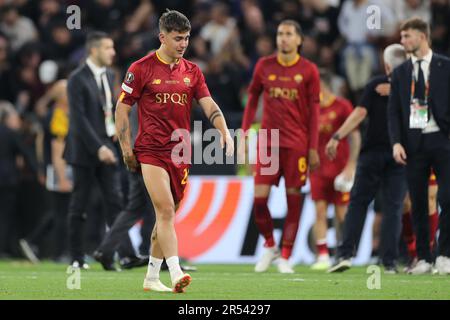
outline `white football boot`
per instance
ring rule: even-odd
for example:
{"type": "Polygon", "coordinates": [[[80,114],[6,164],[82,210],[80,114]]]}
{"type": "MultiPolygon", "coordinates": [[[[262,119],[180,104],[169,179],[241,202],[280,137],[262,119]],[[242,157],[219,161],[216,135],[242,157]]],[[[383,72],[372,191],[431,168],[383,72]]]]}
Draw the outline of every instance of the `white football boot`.
{"type": "Polygon", "coordinates": [[[164,285],[160,280],[161,279],[155,279],[147,278],[147,277],[144,279],[143,286],[144,291],[166,292],[172,292],[172,289],[164,285]]]}
{"type": "Polygon", "coordinates": [[[408,274],[414,275],[427,274],[428,274],[432,272],[432,265],[424,260],[419,260],[415,266],[409,270],[408,269],[408,274]]]}
{"type": "Polygon", "coordinates": [[[257,263],[254,268],[255,272],[263,272],[267,271],[271,264],[274,260],[280,257],[280,253],[279,249],[275,246],[273,247],[268,247],[266,248],[264,253],[261,258],[257,263]]]}
{"type": "Polygon", "coordinates": [[[294,272],[294,271],[288,260],[284,258],[280,258],[282,259],[279,259],[279,264],[278,262],[277,268],[280,273],[289,274],[293,274],[294,272]]]}
{"type": "Polygon", "coordinates": [[[318,256],[317,260],[311,267],[312,270],[323,271],[328,270],[331,266],[331,262],[328,254],[324,254],[318,256]]]}

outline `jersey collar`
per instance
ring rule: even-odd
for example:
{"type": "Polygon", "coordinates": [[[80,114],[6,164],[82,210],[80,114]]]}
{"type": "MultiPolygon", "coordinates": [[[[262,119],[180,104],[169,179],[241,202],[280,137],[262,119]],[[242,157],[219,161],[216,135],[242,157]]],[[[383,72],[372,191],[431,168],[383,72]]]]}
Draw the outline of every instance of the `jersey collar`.
{"type": "Polygon", "coordinates": [[[295,65],[300,59],[300,55],[297,53],[294,59],[291,61],[287,63],[283,62],[280,57],[278,53],[277,55],[277,62],[281,65],[285,67],[289,67],[295,65]]]}
{"type": "MultiPolygon", "coordinates": [[[[170,63],[166,61],[159,55],[157,51],[155,51],[155,55],[158,60],[162,63],[166,65],[170,65],[170,63]]],[[[175,63],[175,65],[178,65],[180,61],[180,59],[177,59],[175,63]]]]}

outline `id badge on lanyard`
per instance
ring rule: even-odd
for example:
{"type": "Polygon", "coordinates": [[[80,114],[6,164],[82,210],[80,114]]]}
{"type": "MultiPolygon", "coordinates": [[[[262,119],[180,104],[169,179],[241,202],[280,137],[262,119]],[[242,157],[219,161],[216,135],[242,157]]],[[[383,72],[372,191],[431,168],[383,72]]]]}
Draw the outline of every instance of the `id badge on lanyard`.
{"type": "Polygon", "coordinates": [[[425,87],[425,99],[414,98],[415,85],[414,76],[414,72],[413,74],[411,88],[410,108],[409,129],[424,129],[427,125],[429,117],[428,114],[429,113],[428,106],[428,80],[425,87]]]}
{"type": "Polygon", "coordinates": [[[426,100],[419,99],[415,98],[414,97],[411,101],[410,108],[410,116],[409,127],[412,129],[424,129],[426,126],[428,122],[428,105],[426,100]]]}

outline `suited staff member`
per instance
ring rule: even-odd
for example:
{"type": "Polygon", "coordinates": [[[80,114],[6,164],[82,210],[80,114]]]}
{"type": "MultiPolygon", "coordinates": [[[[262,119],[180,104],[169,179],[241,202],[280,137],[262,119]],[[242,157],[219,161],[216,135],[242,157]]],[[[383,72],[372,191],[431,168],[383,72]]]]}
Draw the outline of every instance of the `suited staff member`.
{"type": "Polygon", "coordinates": [[[430,33],[429,24],[418,18],[413,18],[403,23],[400,29],[401,33],[401,42],[405,49],[412,56],[409,60],[400,66],[393,72],[391,92],[389,102],[389,132],[395,160],[400,164],[406,165],[408,186],[412,205],[412,214],[414,230],[417,238],[416,243],[418,262],[415,267],[409,270],[409,274],[422,274],[432,272],[432,257],[429,244],[430,238],[428,214],[428,180],[433,167],[437,178],[438,188],[438,200],[442,210],[439,221],[440,234],[438,244],[438,257],[436,261],[436,268],[440,274],[450,274],[450,134],[450,101],[449,97],[450,87],[450,59],[433,52],[430,47],[430,33]]]}
{"type": "Polygon", "coordinates": [[[86,46],[88,56],[86,63],[82,65],[71,74],[68,79],[67,89],[70,112],[70,120],[69,131],[64,152],[64,157],[68,164],[72,165],[74,182],[69,207],[69,247],[73,267],[90,267],[85,263],[82,239],[83,224],[86,219],[86,209],[94,180],[97,178],[106,207],[106,221],[109,226],[113,224],[115,218],[122,209],[122,197],[118,172],[117,157],[114,151],[115,127],[113,117],[113,72],[107,68],[112,64],[115,53],[113,41],[105,32],[94,32],[88,35],[86,46]]]}
{"type": "MultiPolygon", "coordinates": [[[[127,176],[129,189],[127,197],[127,204],[124,209],[117,217],[113,224],[100,245],[94,253],[94,258],[101,263],[105,270],[117,270],[114,264],[114,255],[117,250],[120,257],[120,246],[126,247],[129,240],[128,230],[142,218],[144,222],[141,227],[141,233],[142,237],[141,250],[146,247],[145,257],[138,255],[130,256],[121,258],[119,262],[121,268],[128,269],[148,264],[148,259],[150,244],[150,239],[148,236],[152,231],[155,221],[155,214],[153,206],[145,187],[144,181],[140,172],[135,172],[127,171],[127,176]]],[[[133,142],[138,132],[138,115],[137,108],[133,108],[130,113],[130,128],[133,142]]]]}
{"type": "Polygon", "coordinates": [[[397,273],[396,262],[398,254],[398,243],[400,235],[401,219],[404,198],[406,193],[406,177],[404,167],[396,163],[392,156],[387,124],[388,93],[386,92],[390,81],[390,75],[393,69],[403,63],[406,59],[405,49],[399,44],[393,44],[386,48],[383,55],[386,75],[375,76],[366,86],[360,102],[347,119],[330,140],[326,147],[326,153],[331,159],[335,158],[339,141],[345,137],[352,131],[368,116],[369,124],[363,139],[362,148],[357,163],[354,185],[351,190],[349,207],[344,221],[342,243],[338,248],[337,256],[338,260],[336,264],[330,268],[327,272],[341,272],[350,268],[352,264],[351,259],[355,254],[363,229],[368,207],[375,197],[380,188],[382,192],[383,212],[380,241],[380,255],[385,273],[390,274],[397,273]]]}

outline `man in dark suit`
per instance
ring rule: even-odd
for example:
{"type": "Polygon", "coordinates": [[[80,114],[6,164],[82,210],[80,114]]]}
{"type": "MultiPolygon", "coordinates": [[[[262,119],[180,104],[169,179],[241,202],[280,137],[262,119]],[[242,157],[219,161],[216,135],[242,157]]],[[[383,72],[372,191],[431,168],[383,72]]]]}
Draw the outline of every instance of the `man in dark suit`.
{"type": "Polygon", "coordinates": [[[74,186],[69,206],[69,247],[72,258],[72,267],[89,268],[84,259],[84,255],[82,239],[83,223],[86,218],[86,208],[94,179],[98,179],[106,207],[106,221],[108,225],[112,224],[122,208],[122,197],[118,172],[116,150],[114,146],[115,128],[113,117],[113,73],[106,68],[112,64],[115,53],[113,41],[106,33],[94,32],[88,36],[86,47],[88,54],[86,62],[72,73],[68,79],[67,90],[70,109],[70,124],[64,156],[67,162],[73,166],[74,186]]]}
{"type": "Polygon", "coordinates": [[[22,123],[19,115],[14,108],[9,102],[0,100],[0,259],[14,253],[14,245],[12,227],[16,214],[18,202],[18,197],[20,190],[19,186],[20,174],[17,164],[17,156],[21,155],[33,171],[38,174],[38,165],[36,157],[33,152],[23,141],[19,131],[21,129],[22,123]]]}
{"type": "Polygon", "coordinates": [[[389,132],[394,157],[397,162],[406,166],[408,184],[412,205],[412,213],[414,229],[417,237],[417,252],[419,261],[414,268],[410,269],[409,274],[424,274],[432,271],[432,257],[430,249],[430,239],[428,215],[428,184],[431,168],[435,171],[439,187],[438,200],[442,209],[439,222],[440,230],[438,256],[436,260],[436,269],[441,274],[450,274],[450,122],[450,59],[432,52],[429,42],[430,32],[428,24],[419,18],[413,18],[403,23],[401,27],[401,42],[406,52],[410,54],[411,58],[394,70],[391,83],[391,92],[389,102],[389,132]]]}

